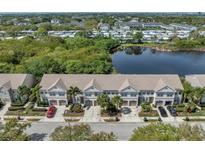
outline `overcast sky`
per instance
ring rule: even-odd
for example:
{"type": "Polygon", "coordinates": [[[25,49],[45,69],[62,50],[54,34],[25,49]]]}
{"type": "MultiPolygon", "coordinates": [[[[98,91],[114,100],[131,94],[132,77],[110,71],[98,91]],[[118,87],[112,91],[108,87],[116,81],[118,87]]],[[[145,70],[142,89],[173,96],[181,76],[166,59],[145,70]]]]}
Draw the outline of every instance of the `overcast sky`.
{"type": "Polygon", "coordinates": [[[0,11],[3,12],[152,12],[154,11],[161,12],[205,12],[205,4],[204,0],[0,0],[0,11]]]}

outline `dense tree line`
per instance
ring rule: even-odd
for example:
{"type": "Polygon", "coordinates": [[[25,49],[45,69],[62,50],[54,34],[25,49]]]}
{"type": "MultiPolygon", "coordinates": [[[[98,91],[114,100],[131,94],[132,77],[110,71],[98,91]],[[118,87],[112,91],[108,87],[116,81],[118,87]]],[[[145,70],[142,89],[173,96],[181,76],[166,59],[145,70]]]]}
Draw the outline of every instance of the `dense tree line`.
{"type": "Polygon", "coordinates": [[[44,36],[34,40],[31,36],[20,40],[6,40],[0,41],[0,73],[32,73],[37,77],[41,77],[45,73],[101,73],[112,73],[113,69],[109,52],[109,50],[118,45],[118,41],[108,38],[102,38],[92,39],[81,37],[70,38],[64,39],[53,37],[44,36]]]}

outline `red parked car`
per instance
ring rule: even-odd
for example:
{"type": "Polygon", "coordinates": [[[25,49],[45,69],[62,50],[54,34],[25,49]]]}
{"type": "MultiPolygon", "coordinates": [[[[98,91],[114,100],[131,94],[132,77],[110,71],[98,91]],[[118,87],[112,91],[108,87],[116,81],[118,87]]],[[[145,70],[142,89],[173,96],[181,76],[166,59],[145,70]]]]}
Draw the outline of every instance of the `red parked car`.
{"type": "Polygon", "coordinates": [[[58,109],[54,106],[50,106],[48,109],[47,113],[47,117],[50,118],[54,117],[55,114],[57,110],[58,109]]]}

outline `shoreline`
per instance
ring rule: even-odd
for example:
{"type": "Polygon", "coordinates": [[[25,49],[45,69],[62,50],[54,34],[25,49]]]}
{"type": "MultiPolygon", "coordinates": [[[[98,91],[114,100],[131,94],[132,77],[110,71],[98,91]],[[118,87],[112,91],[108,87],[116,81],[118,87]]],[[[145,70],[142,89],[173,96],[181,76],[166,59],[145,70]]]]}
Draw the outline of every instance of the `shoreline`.
{"type": "Polygon", "coordinates": [[[155,44],[121,44],[120,47],[135,47],[133,46],[138,47],[143,47],[148,48],[161,52],[177,52],[184,51],[188,51],[193,52],[191,51],[196,52],[205,52],[205,47],[197,48],[177,48],[169,47],[165,47],[155,44]]]}

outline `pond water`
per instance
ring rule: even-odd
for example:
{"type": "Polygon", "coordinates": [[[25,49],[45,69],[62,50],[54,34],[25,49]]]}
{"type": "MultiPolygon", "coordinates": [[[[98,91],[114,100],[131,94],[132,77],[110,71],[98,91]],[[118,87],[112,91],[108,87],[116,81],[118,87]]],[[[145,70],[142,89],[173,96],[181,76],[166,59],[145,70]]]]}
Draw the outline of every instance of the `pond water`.
{"type": "Polygon", "coordinates": [[[117,71],[118,73],[127,74],[177,74],[181,75],[192,74],[205,74],[205,52],[188,51],[172,52],[162,52],[153,50],[149,48],[139,47],[128,47],[130,48],[121,49],[114,53],[113,53],[112,57],[112,61],[113,65],[117,71]]]}

